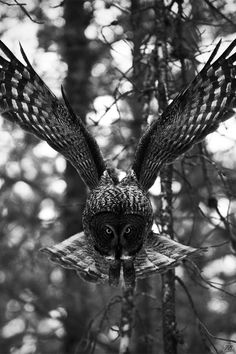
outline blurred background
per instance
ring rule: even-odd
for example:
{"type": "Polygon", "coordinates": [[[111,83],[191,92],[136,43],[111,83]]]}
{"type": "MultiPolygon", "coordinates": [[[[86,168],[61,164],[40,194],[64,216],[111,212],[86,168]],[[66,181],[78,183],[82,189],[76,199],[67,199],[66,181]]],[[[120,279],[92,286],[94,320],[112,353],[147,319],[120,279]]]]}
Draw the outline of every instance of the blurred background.
{"type": "MultiPolygon", "coordinates": [[[[0,37],[20,60],[19,41],[33,66],[57,97],[61,97],[60,87],[62,83],[74,109],[86,123],[101,148],[105,158],[111,160],[114,166],[124,171],[130,166],[138,139],[146,124],[161,113],[158,106],[156,67],[156,53],[159,42],[164,40],[168,53],[168,87],[170,101],[189,82],[202,67],[218,40],[222,38],[221,52],[235,39],[236,17],[236,0],[162,1],[121,0],[113,2],[108,0],[81,1],[69,0],[33,0],[22,3],[15,0],[0,0],[0,37]]],[[[40,248],[57,243],[82,230],[81,219],[87,191],[74,169],[56,152],[43,142],[0,117],[0,350],[0,354],[39,354],[118,353],[121,290],[83,282],[73,271],[60,269],[39,252],[40,248]]],[[[233,117],[174,164],[173,194],[174,198],[173,208],[175,237],[181,242],[196,247],[207,247],[208,251],[191,262],[176,269],[176,310],[180,352],[194,354],[236,352],[236,284],[236,226],[236,123],[233,117]]],[[[133,352],[137,354],[163,353],[162,343],[161,280],[160,274],[139,282],[135,297],[135,317],[132,344],[133,352]]],[[[160,198],[160,178],[149,191],[158,225],[159,220],[160,198]]]]}

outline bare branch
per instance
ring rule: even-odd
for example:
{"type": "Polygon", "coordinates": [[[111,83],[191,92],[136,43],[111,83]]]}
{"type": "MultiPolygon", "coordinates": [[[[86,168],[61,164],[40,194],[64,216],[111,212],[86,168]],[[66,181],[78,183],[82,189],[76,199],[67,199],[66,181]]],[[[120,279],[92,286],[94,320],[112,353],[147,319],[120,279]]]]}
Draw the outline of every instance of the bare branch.
{"type": "MultiPolygon", "coordinates": [[[[170,270],[162,276],[162,310],[163,336],[164,354],[177,354],[177,345],[178,339],[176,326],[175,305],[175,270],[170,270]]],[[[161,190],[162,194],[161,201],[161,226],[162,232],[169,235],[172,240],[174,235],[173,230],[172,199],[172,184],[173,166],[170,165],[161,170],[161,190]]],[[[159,104],[160,111],[164,111],[168,103],[168,87],[167,64],[167,45],[166,38],[159,37],[156,42],[156,54],[158,65],[158,69],[156,74],[156,78],[160,84],[158,86],[159,104]]],[[[155,9],[156,17],[161,21],[161,25],[165,28],[165,7],[164,2],[159,1],[155,9]]]]}
{"type": "Polygon", "coordinates": [[[236,26],[236,24],[221,12],[218,8],[213,5],[211,1],[207,0],[204,0],[209,7],[214,11],[221,17],[225,20],[232,25],[233,25],[234,29],[236,26]]]}
{"type": "Polygon", "coordinates": [[[236,297],[236,295],[229,292],[222,288],[215,286],[214,283],[205,278],[201,273],[200,269],[198,267],[192,260],[188,259],[186,259],[186,264],[189,263],[187,264],[191,265],[191,269],[200,279],[201,280],[209,286],[228,295],[228,296],[235,297],[236,297]]]}
{"type": "Polygon", "coordinates": [[[33,22],[37,24],[43,24],[44,22],[33,19],[32,17],[26,9],[25,6],[27,5],[26,3],[22,3],[17,0],[13,0],[14,2],[15,3],[10,3],[6,1],[2,0],[0,0],[0,4],[1,3],[7,6],[19,6],[20,8],[27,17],[33,22]]]}
{"type": "MultiPolygon", "coordinates": [[[[236,340],[229,339],[213,335],[202,321],[197,311],[192,298],[184,282],[177,276],[176,275],[176,279],[184,290],[187,296],[191,307],[195,315],[198,320],[200,325],[204,330],[208,336],[209,337],[222,341],[224,341],[230,343],[236,343],[236,340]]],[[[214,345],[212,341],[211,342],[211,346],[212,344],[214,348],[217,353],[219,353],[218,352],[214,345]]]]}
{"type": "Polygon", "coordinates": [[[133,319],[134,297],[134,289],[132,288],[123,288],[122,304],[121,313],[120,337],[120,343],[119,354],[130,354],[130,344],[133,326],[133,319]]]}

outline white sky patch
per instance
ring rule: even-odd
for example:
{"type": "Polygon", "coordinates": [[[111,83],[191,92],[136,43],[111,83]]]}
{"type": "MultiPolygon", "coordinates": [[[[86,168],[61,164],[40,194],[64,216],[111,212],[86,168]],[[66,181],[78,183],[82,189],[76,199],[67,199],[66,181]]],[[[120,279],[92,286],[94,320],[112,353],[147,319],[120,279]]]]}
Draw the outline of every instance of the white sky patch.
{"type": "Polygon", "coordinates": [[[8,18],[8,20],[4,22],[4,26],[9,27],[3,33],[1,38],[6,45],[8,45],[13,52],[20,60],[20,61],[24,62],[20,53],[19,42],[21,43],[30,61],[35,55],[37,48],[38,43],[37,38],[37,33],[38,27],[31,21],[27,19],[20,21],[16,18],[8,18]]]}
{"type": "Polygon", "coordinates": [[[232,276],[236,275],[236,259],[234,255],[230,254],[228,254],[228,255],[212,261],[207,265],[203,268],[203,273],[205,277],[209,279],[223,273],[227,276],[232,276]]]}
{"type": "MultiPolygon", "coordinates": [[[[217,211],[207,208],[203,203],[199,203],[201,204],[200,208],[203,210],[204,214],[209,215],[211,218],[211,222],[215,225],[221,226],[223,228],[225,227],[223,221],[222,222],[220,216],[217,212],[217,211]]],[[[230,209],[230,203],[229,199],[225,198],[219,198],[217,202],[218,204],[218,208],[221,215],[226,218],[229,213],[230,209]]]]}
{"type": "Polygon", "coordinates": [[[109,10],[111,9],[106,9],[104,6],[104,1],[100,0],[96,0],[94,4],[95,9],[94,13],[94,17],[98,25],[102,26],[106,26],[110,24],[112,22],[117,19],[118,15],[119,17],[121,13],[121,11],[115,7],[112,8],[112,11],[109,10]]]}
{"type": "Polygon", "coordinates": [[[84,32],[86,37],[91,40],[95,40],[98,36],[98,29],[96,25],[94,24],[90,24],[85,30],[84,32]]]}
{"type": "Polygon", "coordinates": [[[97,112],[97,114],[93,112],[88,113],[88,119],[90,118],[95,122],[99,121],[99,125],[106,126],[110,126],[112,122],[118,119],[119,117],[119,113],[115,104],[114,103],[114,99],[112,96],[106,95],[104,96],[99,96],[95,99],[93,103],[94,107],[97,112]],[[106,112],[107,108],[109,108],[110,109],[106,112]]]}
{"type": "Polygon", "coordinates": [[[66,159],[61,155],[59,153],[55,161],[56,168],[59,173],[64,173],[64,172],[66,168],[66,159]]]}
{"type": "Polygon", "coordinates": [[[106,72],[106,67],[104,63],[98,63],[96,64],[95,64],[91,72],[92,76],[97,77],[98,77],[106,72]]]}
{"type": "Polygon", "coordinates": [[[12,137],[9,132],[4,131],[0,131],[0,138],[1,136],[0,143],[0,149],[5,148],[6,146],[10,147],[10,150],[14,145],[12,137]]]}
{"type": "Polygon", "coordinates": [[[123,40],[120,40],[120,41],[113,43],[112,46],[111,54],[116,64],[119,68],[119,69],[125,73],[126,72],[132,67],[132,57],[131,48],[129,44],[123,40]]]}
{"type": "Polygon", "coordinates": [[[58,216],[58,212],[56,211],[55,206],[52,200],[48,198],[43,200],[40,206],[40,211],[38,215],[39,218],[44,221],[49,221],[56,218],[58,216]]]}
{"type": "Polygon", "coordinates": [[[20,318],[15,318],[8,322],[7,323],[2,329],[1,334],[3,337],[4,338],[10,338],[25,331],[25,322],[20,318]]]}
{"type": "Polygon", "coordinates": [[[8,234],[7,244],[11,247],[18,245],[22,240],[24,236],[25,232],[24,228],[23,227],[18,225],[14,225],[14,226],[10,231],[8,234]]]}
{"type": "Polygon", "coordinates": [[[11,352],[14,354],[27,354],[36,353],[37,349],[36,343],[36,339],[34,335],[28,334],[24,334],[21,347],[20,348],[18,352],[18,350],[11,352]]]}
{"type": "Polygon", "coordinates": [[[59,306],[59,307],[56,308],[56,309],[49,311],[50,316],[53,318],[65,318],[67,316],[67,312],[65,308],[59,306]]]}
{"type": "Polygon", "coordinates": [[[124,178],[126,177],[126,172],[122,171],[123,170],[119,170],[117,171],[119,180],[120,181],[124,178]]]}
{"type": "Polygon", "coordinates": [[[15,178],[19,176],[21,171],[19,163],[15,161],[8,161],[6,164],[6,169],[7,175],[11,178],[15,178]]]}
{"type": "Polygon", "coordinates": [[[121,93],[122,94],[123,94],[132,90],[133,88],[133,86],[130,81],[122,81],[119,86],[119,90],[121,93]]]}
{"type": "Polygon", "coordinates": [[[13,187],[13,189],[12,189],[14,193],[23,199],[28,200],[26,201],[33,200],[35,196],[33,191],[31,187],[29,185],[22,181],[18,181],[13,187]]]}
{"type": "Polygon", "coordinates": [[[111,341],[115,341],[118,338],[119,334],[119,327],[115,325],[111,327],[108,332],[108,337],[111,341]]]}
{"type": "Polygon", "coordinates": [[[67,64],[61,60],[59,54],[55,51],[51,51],[45,52],[40,47],[37,51],[37,55],[35,55],[35,65],[37,69],[38,74],[43,77],[43,79],[46,84],[53,92],[58,98],[61,97],[61,86],[66,75],[67,68],[67,64]]]}
{"type": "Polygon", "coordinates": [[[43,157],[54,158],[56,157],[58,153],[52,148],[44,141],[43,141],[39,143],[33,148],[33,152],[37,157],[41,158],[43,157]]]}
{"type": "Polygon", "coordinates": [[[62,195],[64,192],[66,188],[66,186],[67,186],[65,181],[61,179],[57,179],[59,180],[53,180],[50,184],[48,188],[48,192],[50,193],[59,194],[57,195],[62,195]]]}
{"type": "Polygon", "coordinates": [[[61,321],[55,318],[47,318],[49,319],[44,319],[39,322],[38,327],[38,332],[42,335],[46,335],[53,332],[62,327],[62,325],[61,321]]]}
{"type": "Polygon", "coordinates": [[[229,211],[230,202],[229,199],[225,198],[221,198],[219,199],[218,200],[218,208],[220,212],[223,217],[227,217],[227,215],[229,211]]]}
{"type": "Polygon", "coordinates": [[[160,176],[159,178],[158,176],[154,183],[152,187],[149,190],[150,194],[154,196],[159,196],[161,192],[160,176]]]}
{"type": "MultiPolygon", "coordinates": [[[[122,154],[123,149],[123,145],[119,144],[118,144],[112,148],[112,153],[113,157],[114,155],[118,155],[122,154]]],[[[124,173],[126,174],[125,171],[124,173]]]]}
{"type": "Polygon", "coordinates": [[[224,152],[234,147],[236,143],[236,121],[235,116],[221,124],[218,129],[217,132],[215,132],[206,137],[207,146],[212,153],[224,152]]]}
{"type": "Polygon", "coordinates": [[[159,233],[159,230],[156,224],[154,223],[152,227],[152,231],[156,233],[159,233]]]}
{"type": "Polygon", "coordinates": [[[215,298],[215,297],[211,299],[207,304],[208,309],[213,312],[220,313],[218,314],[223,314],[227,311],[229,306],[228,302],[221,299],[215,298]]]}
{"type": "Polygon", "coordinates": [[[208,209],[206,205],[202,202],[200,202],[198,206],[199,208],[203,213],[204,214],[206,214],[207,216],[208,212],[208,209]]]}
{"type": "Polygon", "coordinates": [[[9,132],[3,131],[1,129],[0,134],[0,152],[1,150],[0,159],[0,166],[5,166],[6,162],[7,163],[9,156],[9,154],[14,145],[13,139],[9,132]]]}
{"type": "Polygon", "coordinates": [[[38,171],[34,163],[31,158],[23,157],[20,164],[24,174],[24,177],[29,180],[34,180],[36,178],[38,171]]]}
{"type": "MultiPolygon", "coordinates": [[[[106,149],[109,143],[110,139],[111,129],[108,127],[104,127],[104,129],[103,133],[99,134],[98,133],[96,137],[95,137],[98,144],[101,150],[104,149],[106,149]],[[106,133],[105,131],[106,129],[106,133]]],[[[108,156],[105,157],[108,158],[108,156]]]]}
{"type": "Polygon", "coordinates": [[[2,178],[0,178],[0,189],[1,189],[3,185],[5,182],[6,181],[2,178]]]}
{"type": "Polygon", "coordinates": [[[176,194],[180,192],[181,188],[181,183],[180,183],[177,181],[173,181],[172,186],[172,190],[174,194],[176,194]]]}
{"type": "Polygon", "coordinates": [[[57,267],[53,269],[50,275],[50,280],[51,280],[53,284],[58,285],[62,283],[64,278],[64,274],[61,268],[57,267]]]}

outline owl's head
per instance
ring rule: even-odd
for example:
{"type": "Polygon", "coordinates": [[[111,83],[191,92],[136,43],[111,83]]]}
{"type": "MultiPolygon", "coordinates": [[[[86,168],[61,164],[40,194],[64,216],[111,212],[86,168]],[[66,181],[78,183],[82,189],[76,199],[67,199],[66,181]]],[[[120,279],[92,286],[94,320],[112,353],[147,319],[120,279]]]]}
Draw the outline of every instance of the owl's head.
{"type": "Polygon", "coordinates": [[[135,271],[133,262],[137,253],[141,250],[147,235],[151,228],[153,220],[153,212],[148,198],[145,192],[139,187],[134,174],[131,174],[120,182],[111,178],[106,171],[100,184],[90,195],[87,202],[83,218],[84,229],[95,250],[105,257],[109,265],[109,282],[113,285],[118,285],[120,277],[121,270],[123,270],[123,275],[126,285],[133,286],[135,279],[135,271]]]}

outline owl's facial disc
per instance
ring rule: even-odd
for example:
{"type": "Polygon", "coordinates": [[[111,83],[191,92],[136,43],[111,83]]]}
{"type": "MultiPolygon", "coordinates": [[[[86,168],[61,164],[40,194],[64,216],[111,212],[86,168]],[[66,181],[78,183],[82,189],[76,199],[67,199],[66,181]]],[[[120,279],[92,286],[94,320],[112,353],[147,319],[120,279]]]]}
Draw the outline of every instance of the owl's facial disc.
{"type": "Polygon", "coordinates": [[[90,228],[94,244],[94,248],[107,259],[110,265],[109,270],[109,281],[111,285],[118,285],[120,277],[120,272],[122,268],[125,284],[133,284],[135,279],[135,272],[133,262],[136,254],[142,247],[145,236],[145,221],[143,217],[139,215],[131,214],[121,215],[108,212],[103,212],[97,214],[92,218],[90,228]]]}
{"type": "Polygon", "coordinates": [[[108,212],[97,213],[92,219],[90,227],[91,235],[93,239],[95,249],[100,253],[110,259],[122,259],[126,257],[134,256],[141,249],[144,240],[145,222],[144,218],[142,216],[133,214],[121,215],[108,212]]]}

